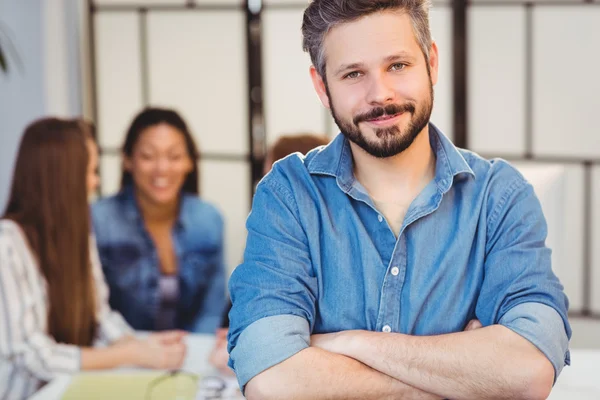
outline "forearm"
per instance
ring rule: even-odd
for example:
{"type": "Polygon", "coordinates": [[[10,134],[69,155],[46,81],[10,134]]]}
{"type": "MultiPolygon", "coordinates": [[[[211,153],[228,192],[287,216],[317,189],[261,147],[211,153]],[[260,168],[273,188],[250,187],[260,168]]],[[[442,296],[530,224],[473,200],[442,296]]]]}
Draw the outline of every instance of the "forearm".
{"type": "Polygon", "coordinates": [[[293,399],[298,400],[302,399],[313,400],[326,399],[330,400],[339,399],[351,400],[386,399],[411,399],[418,400],[441,399],[439,397],[414,388],[373,369],[351,358],[313,347],[309,347],[280,363],[264,371],[250,380],[246,386],[245,395],[250,400],[257,399],[264,400],[274,399],[278,400],[293,399]]]}
{"type": "Polygon", "coordinates": [[[413,336],[363,331],[350,331],[340,333],[340,339],[332,351],[351,357],[377,370],[409,385],[449,398],[472,399],[529,399],[546,398],[552,386],[554,370],[547,358],[527,340],[502,325],[494,325],[472,331],[435,336],[413,336]]]}
{"type": "Polygon", "coordinates": [[[138,339],[132,334],[125,334],[114,342],[113,341],[112,345],[123,345],[127,343],[131,342],[138,339]]]}
{"type": "Polygon", "coordinates": [[[122,366],[135,364],[134,359],[135,358],[131,347],[124,344],[132,340],[130,337],[122,339],[121,345],[116,344],[105,348],[81,348],[81,370],[95,370],[116,368],[122,366]]]}

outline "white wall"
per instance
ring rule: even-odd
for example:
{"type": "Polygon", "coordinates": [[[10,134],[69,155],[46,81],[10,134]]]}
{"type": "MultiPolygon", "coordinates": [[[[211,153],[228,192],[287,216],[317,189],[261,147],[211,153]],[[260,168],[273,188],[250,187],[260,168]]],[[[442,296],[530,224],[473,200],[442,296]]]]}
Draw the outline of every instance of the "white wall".
{"type": "Polygon", "coordinates": [[[15,154],[24,126],[35,117],[43,114],[45,105],[44,92],[44,79],[42,46],[42,17],[40,9],[41,0],[28,0],[20,2],[16,0],[0,0],[0,29],[7,28],[7,32],[17,47],[24,66],[22,71],[14,70],[14,64],[10,64],[11,70],[8,76],[0,72],[0,210],[4,210],[8,190],[10,183],[15,154]]]}
{"type": "Polygon", "coordinates": [[[59,116],[78,116],[81,112],[81,68],[79,62],[79,17],[81,11],[79,2],[66,0],[0,0],[0,29],[5,26],[16,47],[23,66],[21,71],[12,63],[8,74],[0,74],[0,210],[4,209],[8,194],[14,161],[20,138],[26,126],[34,119],[51,114],[59,116]]]}

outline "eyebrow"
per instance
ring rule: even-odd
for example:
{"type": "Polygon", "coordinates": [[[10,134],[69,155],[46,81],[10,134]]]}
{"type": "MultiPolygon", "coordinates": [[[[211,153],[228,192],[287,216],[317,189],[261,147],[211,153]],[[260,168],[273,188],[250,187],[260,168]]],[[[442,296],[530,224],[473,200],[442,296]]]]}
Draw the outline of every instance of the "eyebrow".
{"type": "MultiPolygon", "coordinates": [[[[178,144],[174,144],[163,150],[167,152],[170,152],[182,150],[183,151],[187,151],[187,147],[185,145],[181,146],[178,144]]],[[[154,145],[150,144],[142,144],[144,145],[140,145],[139,150],[142,151],[150,150],[151,151],[156,151],[157,149],[154,145]]]]}
{"type": "Polygon", "coordinates": [[[388,56],[384,60],[388,62],[392,62],[402,60],[408,61],[412,61],[415,57],[407,52],[403,51],[400,53],[388,56]]]}
{"type": "MultiPolygon", "coordinates": [[[[400,52],[386,57],[384,59],[385,62],[392,62],[402,60],[406,60],[410,61],[414,59],[412,55],[405,51],[400,52]]],[[[351,69],[355,69],[363,67],[365,63],[352,63],[350,64],[344,64],[339,68],[336,71],[334,75],[337,76],[343,72],[351,69]]]]}

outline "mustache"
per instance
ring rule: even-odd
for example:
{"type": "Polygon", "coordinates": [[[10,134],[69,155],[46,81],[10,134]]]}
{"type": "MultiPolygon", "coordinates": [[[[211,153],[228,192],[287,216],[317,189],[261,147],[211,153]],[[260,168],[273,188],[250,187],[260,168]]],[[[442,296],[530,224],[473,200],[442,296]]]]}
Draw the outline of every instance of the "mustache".
{"type": "Polygon", "coordinates": [[[367,112],[357,115],[353,118],[353,122],[356,126],[361,122],[370,120],[381,117],[385,115],[394,115],[400,113],[408,112],[414,115],[415,109],[414,104],[410,103],[401,104],[390,104],[384,107],[376,107],[372,109],[367,112]]]}

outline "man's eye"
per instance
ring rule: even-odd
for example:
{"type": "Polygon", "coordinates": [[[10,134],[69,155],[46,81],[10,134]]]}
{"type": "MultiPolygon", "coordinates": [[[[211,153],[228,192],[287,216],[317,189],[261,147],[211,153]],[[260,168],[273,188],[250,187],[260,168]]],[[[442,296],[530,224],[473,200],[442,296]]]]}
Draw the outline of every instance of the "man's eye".
{"type": "Polygon", "coordinates": [[[356,71],[354,71],[349,73],[344,76],[345,80],[346,78],[353,79],[358,78],[360,76],[360,72],[356,71]]]}
{"type": "Polygon", "coordinates": [[[390,70],[397,71],[399,71],[405,68],[406,66],[406,64],[400,63],[395,63],[390,66],[390,70]]]}

